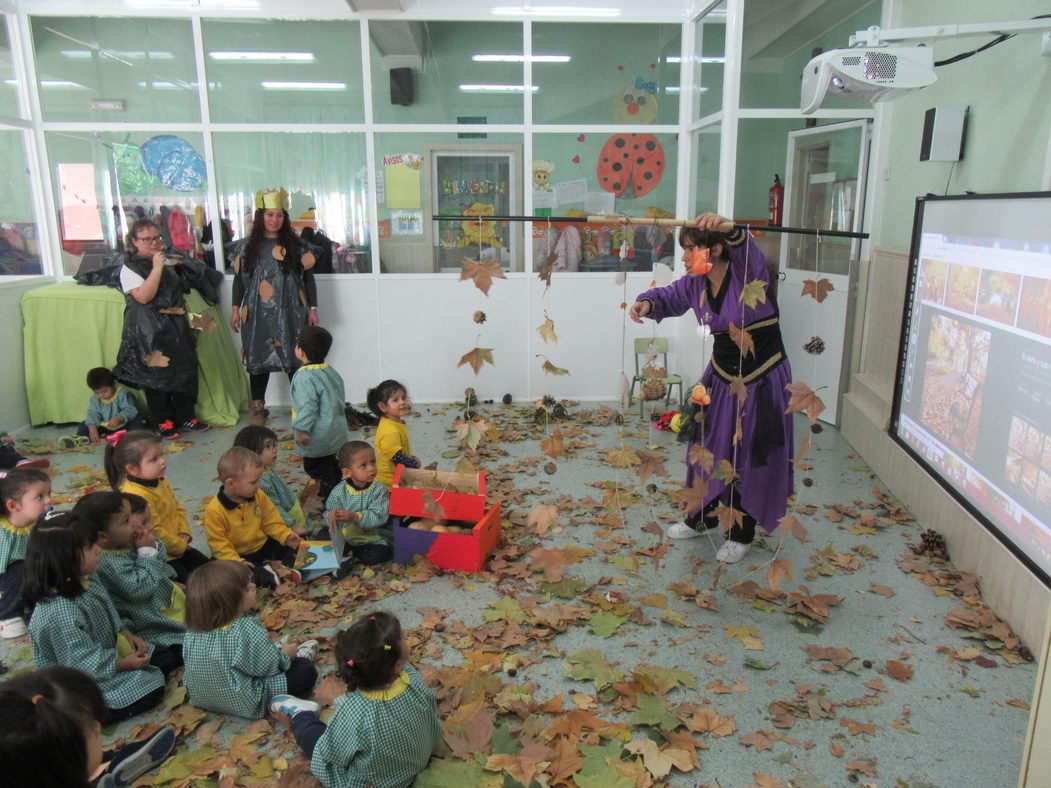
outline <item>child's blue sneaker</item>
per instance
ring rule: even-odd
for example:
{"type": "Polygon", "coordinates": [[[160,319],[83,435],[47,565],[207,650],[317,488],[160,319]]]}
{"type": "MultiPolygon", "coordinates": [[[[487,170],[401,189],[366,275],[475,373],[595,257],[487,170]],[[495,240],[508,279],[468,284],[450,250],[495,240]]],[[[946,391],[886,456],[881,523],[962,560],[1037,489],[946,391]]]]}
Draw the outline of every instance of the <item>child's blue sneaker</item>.
{"type": "Polygon", "coordinates": [[[140,777],[162,764],[171,752],[176,739],[174,728],[166,727],[159,731],[139,749],[131,755],[117,763],[106,776],[110,781],[107,785],[125,788],[134,784],[140,777]]]}
{"type": "Polygon", "coordinates": [[[282,714],[292,718],[297,714],[303,712],[310,712],[317,713],[321,707],[317,703],[286,694],[280,694],[272,697],[269,707],[270,712],[274,714],[282,714]]]}

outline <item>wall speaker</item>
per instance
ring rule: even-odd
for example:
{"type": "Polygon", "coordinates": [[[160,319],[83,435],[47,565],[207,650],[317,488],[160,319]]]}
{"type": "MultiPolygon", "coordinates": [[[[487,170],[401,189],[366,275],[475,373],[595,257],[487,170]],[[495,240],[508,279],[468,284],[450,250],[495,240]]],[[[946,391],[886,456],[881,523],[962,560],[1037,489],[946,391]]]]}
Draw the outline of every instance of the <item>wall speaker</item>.
{"type": "Polygon", "coordinates": [[[962,160],[968,112],[968,106],[941,106],[926,110],[921,141],[920,161],[948,161],[952,162],[962,160]]]}
{"type": "Polygon", "coordinates": [[[404,106],[412,105],[414,98],[414,76],[412,68],[390,68],[390,99],[392,104],[404,106]]]}

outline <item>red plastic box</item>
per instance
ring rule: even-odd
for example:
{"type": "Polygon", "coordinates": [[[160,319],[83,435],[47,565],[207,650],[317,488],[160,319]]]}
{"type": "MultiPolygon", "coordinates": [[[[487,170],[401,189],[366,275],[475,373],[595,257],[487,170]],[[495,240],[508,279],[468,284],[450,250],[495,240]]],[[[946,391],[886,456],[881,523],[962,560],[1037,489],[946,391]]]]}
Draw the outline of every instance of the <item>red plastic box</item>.
{"type": "Polygon", "coordinates": [[[486,485],[484,472],[465,474],[452,471],[409,469],[400,464],[396,467],[390,498],[390,514],[396,516],[432,517],[474,523],[481,521],[486,516],[486,485]]]}
{"type": "Polygon", "coordinates": [[[402,517],[395,517],[393,521],[393,537],[394,561],[403,564],[412,563],[415,556],[422,555],[437,566],[448,570],[473,572],[482,570],[489,556],[500,541],[501,533],[500,505],[494,505],[477,523],[470,534],[458,534],[409,529],[401,525],[402,517]]]}

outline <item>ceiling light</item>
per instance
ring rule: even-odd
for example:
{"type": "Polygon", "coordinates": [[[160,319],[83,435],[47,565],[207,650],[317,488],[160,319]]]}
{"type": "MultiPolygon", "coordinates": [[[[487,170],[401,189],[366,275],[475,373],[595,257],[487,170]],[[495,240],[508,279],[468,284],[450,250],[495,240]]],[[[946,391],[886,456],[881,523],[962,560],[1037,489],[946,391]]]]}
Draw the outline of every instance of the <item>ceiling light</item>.
{"type": "Polygon", "coordinates": [[[340,82],[295,82],[273,81],[264,81],[260,83],[264,89],[271,90],[300,90],[329,91],[346,90],[346,83],[340,82]]]}
{"type": "MultiPolygon", "coordinates": [[[[472,56],[472,60],[478,62],[525,62],[525,55],[503,54],[476,54],[472,56]]],[[[569,55],[537,55],[535,54],[529,57],[532,62],[563,63],[570,62],[571,58],[569,55]]]]}
{"type": "MultiPolygon", "coordinates": [[[[694,62],[707,63],[725,63],[725,57],[719,56],[704,56],[692,58],[694,62]]],[[[664,59],[666,63],[681,63],[681,56],[669,56],[664,59]]]]}
{"type": "Polygon", "coordinates": [[[492,9],[493,15],[559,17],[613,17],[620,16],[621,10],[614,8],[597,8],[562,6],[536,7],[526,5],[519,7],[500,7],[492,9]]]}
{"type": "MultiPolygon", "coordinates": [[[[61,88],[73,88],[86,89],[86,86],[76,82],[59,80],[40,80],[38,84],[42,87],[61,88]]],[[[3,83],[10,85],[19,85],[18,81],[14,79],[5,79],[3,83]]]]}
{"type": "Polygon", "coordinates": [[[170,60],[174,59],[174,54],[166,51],[124,51],[104,49],[92,50],[61,50],[60,54],[66,58],[78,60],[87,60],[91,58],[93,51],[98,51],[101,56],[131,59],[141,59],[170,60]]]}
{"type": "Polygon", "coordinates": [[[211,59],[221,61],[250,62],[313,62],[315,57],[313,52],[290,52],[244,51],[212,51],[207,53],[211,59]]]}
{"type": "MultiPolygon", "coordinates": [[[[518,92],[524,92],[524,85],[498,84],[460,84],[459,89],[465,92],[493,92],[497,93],[518,92]]],[[[538,86],[533,85],[530,89],[532,91],[538,90],[538,86]]]]}

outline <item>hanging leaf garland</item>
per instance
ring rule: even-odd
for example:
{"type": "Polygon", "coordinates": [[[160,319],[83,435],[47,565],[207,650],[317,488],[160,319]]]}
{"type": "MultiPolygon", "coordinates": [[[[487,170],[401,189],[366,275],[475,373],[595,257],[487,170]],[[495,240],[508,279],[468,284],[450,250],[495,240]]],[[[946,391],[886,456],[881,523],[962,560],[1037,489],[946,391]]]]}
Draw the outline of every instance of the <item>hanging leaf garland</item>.
{"type": "Polygon", "coordinates": [[[544,359],[542,366],[542,368],[545,373],[561,376],[570,374],[569,370],[564,368],[558,367],[541,355],[536,356],[544,359]]]}
{"type": "Polygon", "coordinates": [[[756,279],[749,282],[743,287],[740,300],[750,308],[754,309],[757,303],[766,303],[766,284],[761,280],[756,279]]]}
{"type": "Polygon", "coordinates": [[[825,277],[816,281],[810,279],[804,280],[801,296],[811,295],[818,303],[823,302],[829,293],[835,289],[833,283],[825,277]]]}
{"type": "Polygon", "coordinates": [[[479,374],[481,367],[486,363],[496,366],[493,357],[492,348],[480,348],[476,347],[463,355],[457,365],[459,367],[469,363],[475,374],[479,374]]]}
{"type": "Polygon", "coordinates": [[[555,330],[555,326],[554,322],[545,311],[544,315],[545,319],[543,323],[536,329],[540,337],[545,343],[549,342],[558,343],[558,338],[555,330]]]}
{"type": "Polygon", "coordinates": [[[470,259],[463,259],[460,281],[471,279],[477,288],[487,296],[494,278],[507,279],[500,264],[492,260],[478,261],[470,259]]]}

